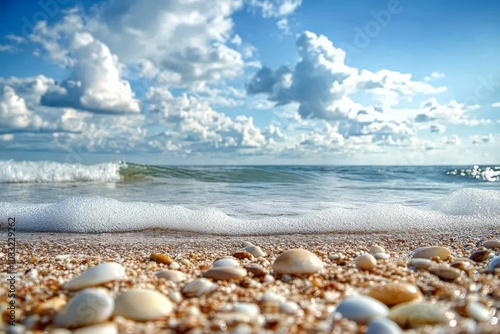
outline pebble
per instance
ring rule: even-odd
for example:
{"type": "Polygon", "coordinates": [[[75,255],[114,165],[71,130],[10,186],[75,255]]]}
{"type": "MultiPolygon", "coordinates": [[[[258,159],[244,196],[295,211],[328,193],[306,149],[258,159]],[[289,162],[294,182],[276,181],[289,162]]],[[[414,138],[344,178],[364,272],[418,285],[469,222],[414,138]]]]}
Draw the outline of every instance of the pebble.
{"type": "Polygon", "coordinates": [[[185,296],[190,297],[199,297],[203,295],[211,292],[215,290],[218,286],[218,285],[205,278],[199,278],[187,284],[182,290],[182,292],[185,296]]]}
{"type": "Polygon", "coordinates": [[[446,247],[437,246],[434,246],[430,247],[425,247],[417,248],[413,253],[413,258],[424,258],[429,259],[436,256],[444,260],[448,259],[451,255],[451,250],[446,247]]]}
{"type": "Polygon", "coordinates": [[[393,307],[388,317],[404,328],[409,327],[416,327],[426,325],[431,325],[444,324],[453,318],[453,313],[449,312],[446,308],[441,305],[428,302],[418,302],[420,303],[403,304],[393,307]]]}
{"type": "Polygon", "coordinates": [[[240,267],[240,263],[236,259],[230,258],[223,258],[218,260],[213,263],[213,267],[240,267]]]}
{"type": "Polygon", "coordinates": [[[387,318],[379,318],[372,320],[369,324],[366,334],[402,334],[403,332],[401,328],[394,322],[391,320],[387,318]]]}
{"type": "Polygon", "coordinates": [[[56,296],[56,297],[51,298],[41,303],[34,308],[33,313],[37,314],[42,315],[48,314],[54,311],[57,312],[64,306],[67,304],[66,300],[60,297],[56,296]]]}
{"type": "Polygon", "coordinates": [[[373,255],[379,253],[385,253],[385,249],[382,247],[378,245],[374,245],[370,248],[369,253],[373,255]]]}
{"type": "Polygon", "coordinates": [[[73,334],[116,334],[118,333],[118,329],[116,324],[111,322],[105,322],[107,323],[103,323],[84,327],[78,329],[74,331],[73,330],[73,334]]]}
{"type": "Polygon", "coordinates": [[[461,276],[461,272],[459,269],[443,264],[439,264],[429,268],[428,271],[442,279],[449,280],[453,280],[461,276]]]}
{"type": "Polygon", "coordinates": [[[355,263],[358,268],[362,270],[373,270],[376,266],[377,262],[374,256],[370,254],[362,254],[356,258],[355,263]]]}
{"type": "Polygon", "coordinates": [[[385,260],[390,258],[390,255],[386,253],[376,253],[372,255],[375,257],[373,258],[379,259],[383,259],[385,260]]]}
{"type": "Polygon", "coordinates": [[[415,268],[418,269],[428,270],[431,267],[437,264],[433,261],[428,259],[418,258],[417,259],[413,259],[410,261],[410,265],[415,268]]]}
{"type": "Polygon", "coordinates": [[[418,300],[422,298],[422,294],[418,288],[414,285],[408,283],[402,282],[397,283],[388,283],[384,284],[376,285],[372,287],[368,290],[367,295],[380,301],[386,305],[390,307],[399,304],[412,301],[418,300]]]}
{"type": "Polygon", "coordinates": [[[170,314],[173,308],[172,302],[165,296],[156,290],[138,289],[131,289],[123,292],[116,297],[115,304],[114,316],[120,316],[137,321],[151,321],[158,320],[170,314]]]}
{"type": "Polygon", "coordinates": [[[173,270],[177,270],[181,268],[181,266],[178,262],[174,261],[171,264],[170,262],[169,269],[173,270]]]}
{"type": "Polygon", "coordinates": [[[496,256],[498,257],[494,257],[489,264],[489,266],[488,267],[490,272],[492,273],[494,272],[496,268],[500,268],[500,256],[496,256]]]}
{"type": "Polygon", "coordinates": [[[77,327],[91,325],[106,321],[112,315],[114,307],[114,299],[109,295],[105,289],[99,288],[90,288],[81,291],[72,298],[62,313],[56,315],[55,320],[55,325],[62,327],[77,327]]]}
{"type": "Polygon", "coordinates": [[[264,276],[268,273],[267,272],[263,267],[258,264],[254,263],[251,264],[246,267],[246,269],[247,271],[253,273],[255,277],[256,276],[259,277],[264,276]]]}
{"type": "Polygon", "coordinates": [[[279,308],[282,313],[289,314],[297,314],[301,309],[299,305],[296,302],[292,301],[284,301],[279,304],[279,308]]]}
{"type": "Polygon", "coordinates": [[[255,317],[259,315],[260,313],[260,309],[256,304],[243,302],[237,302],[239,303],[235,303],[233,307],[233,311],[236,312],[243,313],[251,317],[255,317]]]}
{"type": "Polygon", "coordinates": [[[203,273],[203,277],[211,278],[216,280],[220,280],[241,279],[247,275],[247,271],[243,268],[239,267],[226,266],[224,267],[214,267],[203,273]]]}
{"type": "Polygon", "coordinates": [[[266,256],[266,253],[258,246],[252,245],[250,245],[244,248],[243,249],[243,250],[248,252],[257,258],[260,257],[266,256]]]}
{"type": "Polygon", "coordinates": [[[469,258],[474,261],[477,262],[483,262],[487,260],[489,255],[490,255],[491,251],[487,250],[478,250],[471,254],[469,258]]]}
{"type": "Polygon", "coordinates": [[[470,302],[466,307],[466,315],[471,318],[479,322],[487,322],[492,318],[492,314],[490,312],[487,307],[486,307],[482,304],[478,302],[470,302]]]}
{"type": "Polygon", "coordinates": [[[245,240],[242,244],[242,246],[243,248],[251,246],[253,246],[253,243],[246,241],[245,240]]]}
{"type": "Polygon", "coordinates": [[[291,249],[284,252],[274,261],[273,265],[273,269],[276,274],[312,274],[317,272],[323,269],[323,262],[313,253],[304,249],[296,248],[298,249],[291,249]]]}
{"type": "Polygon", "coordinates": [[[152,253],[149,258],[150,261],[154,261],[158,263],[161,263],[169,265],[174,261],[167,255],[159,253],[152,253]]]}
{"type": "Polygon", "coordinates": [[[484,247],[492,249],[495,248],[500,248],[500,240],[487,240],[489,241],[485,241],[483,244],[484,247]]]}
{"type": "Polygon", "coordinates": [[[174,283],[178,283],[183,281],[186,280],[187,276],[183,272],[175,270],[163,270],[157,273],[156,272],[156,277],[165,279],[174,283]]]}
{"type": "Polygon", "coordinates": [[[98,285],[123,278],[125,275],[125,271],[122,265],[114,262],[107,262],[88,269],[83,273],[75,278],[74,278],[63,285],[63,289],[74,290],[79,290],[84,288],[98,285]]]}
{"type": "Polygon", "coordinates": [[[368,324],[372,320],[379,317],[386,317],[389,313],[389,308],[378,300],[371,297],[365,296],[352,296],[348,297],[341,302],[336,308],[336,312],[340,313],[343,317],[361,324],[368,324]]]}
{"type": "Polygon", "coordinates": [[[255,257],[252,254],[247,251],[238,251],[233,254],[233,258],[234,257],[238,259],[246,259],[251,260],[255,257]]]}

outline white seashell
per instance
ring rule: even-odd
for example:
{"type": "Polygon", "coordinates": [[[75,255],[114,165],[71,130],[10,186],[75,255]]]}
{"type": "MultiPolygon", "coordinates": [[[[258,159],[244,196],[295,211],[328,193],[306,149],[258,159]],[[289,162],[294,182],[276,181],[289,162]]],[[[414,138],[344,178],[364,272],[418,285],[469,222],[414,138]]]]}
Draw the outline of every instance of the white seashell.
{"type": "Polygon", "coordinates": [[[428,268],[428,271],[433,274],[441,278],[442,279],[449,280],[453,280],[461,276],[461,272],[459,269],[443,264],[439,264],[428,268]]]}
{"type": "Polygon", "coordinates": [[[483,244],[484,247],[492,249],[493,248],[500,248],[500,240],[487,240],[489,241],[485,241],[483,244]]]}
{"type": "Polygon", "coordinates": [[[340,313],[343,317],[354,321],[361,324],[368,324],[372,320],[379,317],[386,317],[389,313],[389,308],[385,305],[379,301],[373,298],[366,296],[359,295],[361,296],[352,296],[348,297],[341,302],[336,308],[336,312],[340,313]]]}
{"type": "Polygon", "coordinates": [[[362,254],[356,258],[355,263],[358,268],[362,270],[373,270],[376,266],[377,262],[374,256],[370,254],[362,254]]]}
{"type": "Polygon", "coordinates": [[[240,303],[235,303],[233,307],[233,311],[245,314],[251,317],[255,317],[259,315],[260,313],[260,309],[256,304],[250,303],[238,302],[240,303]]]}
{"type": "Polygon", "coordinates": [[[390,257],[390,255],[386,253],[377,253],[373,254],[374,258],[379,259],[389,259],[390,257]]]}
{"type": "Polygon", "coordinates": [[[211,278],[216,280],[220,280],[241,279],[247,275],[246,269],[239,267],[225,266],[227,267],[214,267],[203,273],[203,277],[211,278]]]}
{"type": "Polygon", "coordinates": [[[118,333],[118,329],[116,324],[111,322],[105,322],[107,323],[103,323],[84,327],[78,329],[74,331],[73,330],[73,334],[116,334],[118,333]]]}
{"type": "Polygon", "coordinates": [[[152,321],[160,319],[170,314],[173,308],[172,302],[167,297],[155,290],[139,289],[131,289],[123,292],[116,297],[114,315],[123,317],[137,321],[152,321]]]}
{"type": "Polygon", "coordinates": [[[299,305],[296,302],[292,301],[284,301],[279,304],[279,308],[282,313],[289,314],[297,314],[301,309],[299,305]]]}
{"type": "Polygon", "coordinates": [[[489,264],[488,268],[492,274],[494,272],[496,268],[500,268],[500,256],[496,256],[498,257],[494,257],[489,264]]]}
{"type": "Polygon", "coordinates": [[[276,302],[280,303],[286,301],[285,297],[281,295],[274,292],[268,290],[262,295],[261,300],[261,301],[266,302],[276,302]]]}
{"type": "Polygon", "coordinates": [[[247,324],[243,323],[241,323],[234,327],[234,329],[229,333],[234,334],[250,334],[254,332],[251,326],[247,324]]]}
{"type": "Polygon", "coordinates": [[[203,295],[211,292],[215,290],[218,286],[218,285],[205,278],[199,278],[189,283],[182,289],[182,293],[188,297],[199,297],[203,295]]]}
{"type": "Polygon", "coordinates": [[[487,307],[486,308],[483,304],[476,302],[472,302],[467,305],[466,310],[467,316],[479,322],[487,322],[492,318],[492,314],[490,312],[487,307]]]}
{"type": "Polygon", "coordinates": [[[323,269],[323,262],[313,253],[304,249],[291,249],[284,252],[274,261],[273,265],[273,269],[276,274],[310,274],[315,273],[323,269]]]}
{"type": "Polygon", "coordinates": [[[173,270],[177,270],[181,268],[181,266],[178,262],[174,261],[171,264],[170,262],[169,269],[173,270]]]}
{"type": "Polygon", "coordinates": [[[122,265],[114,262],[107,262],[88,269],[83,273],[77,277],[69,281],[63,285],[63,289],[74,290],[78,290],[84,288],[98,285],[123,278],[125,275],[125,271],[122,265]]]}
{"type": "Polygon", "coordinates": [[[398,305],[391,309],[389,318],[397,323],[402,327],[415,327],[425,325],[434,325],[448,323],[454,316],[454,314],[450,312],[442,305],[428,302],[421,302],[417,303],[411,303],[398,305]]]}
{"type": "Polygon", "coordinates": [[[389,319],[385,318],[379,318],[372,320],[369,324],[366,334],[402,334],[403,332],[402,330],[396,323],[389,319]]]}
{"type": "Polygon", "coordinates": [[[382,247],[378,245],[374,245],[370,248],[369,253],[373,255],[379,253],[385,253],[385,249],[382,247]]]}
{"type": "Polygon", "coordinates": [[[420,258],[415,258],[417,259],[413,259],[410,261],[410,265],[415,268],[418,269],[428,270],[431,267],[437,264],[433,261],[432,260],[420,258]]]}
{"type": "Polygon", "coordinates": [[[93,288],[89,288],[77,293],[70,301],[62,313],[56,315],[55,320],[56,325],[62,327],[77,327],[95,324],[106,321],[112,315],[114,307],[114,299],[109,295],[105,289],[93,288]]]}
{"type": "Polygon", "coordinates": [[[451,252],[449,248],[438,246],[433,246],[431,247],[422,247],[415,250],[414,250],[413,254],[413,258],[425,258],[429,259],[436,256],[442,258],[440,259],[444,260],[448,259],[451,255],[451,252]]]}
{"type": "Polygon", "coordinates": [[[251,242],[245,241],[242,243],[242,246],[243,248],[251,246],[254,246],[251,242]]]}
{"type": "Polygon", "coordinates": [[[233,258],[223,258],[218,260],[213,263],[213,267],[240,267],[240,262],[233,258]]]}
{"type": "Polygon", "coordinates": [[[169,297],[173,302],[178,303],[180,303],[182,300],[182,296],[180,292],[178,291],[172,291],[169,293],[169,297]]]}
{"type": "Polygon", "coordinates": [[[163,270],[159,272],[155,275],[159,278],[163,278],[169,281],[176,283],[178,283],[185,280],[187,276],[182,272],[174,270],[163,270]]]}
{"type": "Polygon", "coordinates": [[[250,246],[244,247],[243,250],[248,252],[257,258],[260,257],[266,256],[266,254],[259,246],[251,245],[250,246]]]}

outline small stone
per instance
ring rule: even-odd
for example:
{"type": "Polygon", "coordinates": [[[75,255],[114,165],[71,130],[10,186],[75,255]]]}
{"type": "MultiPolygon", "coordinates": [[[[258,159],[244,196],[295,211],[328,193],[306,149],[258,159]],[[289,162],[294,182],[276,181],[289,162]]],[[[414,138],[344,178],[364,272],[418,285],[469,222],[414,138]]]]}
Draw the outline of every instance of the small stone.
{"type": "Polygon", "coordinates": [[[241,279],[247,275],[247,271],[243,268],[239,267],[234,267],[226,266],[224,267],[214,267],[203,273],[203,277],[211,278],[216,280],[220,280],[241,279]]]}
{"type": "Polygon", "coordinates": [[[489,264],[488,268],[492,274],[494,272],[496,268],[500,268],[500,256],[496,256],[498,257],[494,257],[489,264]]]}
{"type": "Polygon", "coordinates": [[[158,320],[170,314],[173,308],[172,302],[162,294],[155,290],[139,289],[131,289],[123,292],[116,297],[114,315],[123,317],[137,321],[151,321],[158,320]]]}
{"type": "Polygon", "coordinates": [[[247,251],[238,251],[233,254],[233,258],[234,257],[238,259],[246,259],[251,260],[255,257],[252,254],[247,251]]]}
{"type": "Polygon", "coordinates": [[[397,283],[388,283],[384,284],[376,285],[372,287],[368,290],[367,295],[380,301],[386,305],[390,307],[399,304],[403,303],[417,300],[422,298],[422,294],[418,288],[414,285],[408,283],[401,282],[397,283]]]}
{"type": "Polygon", "coordinates": [[[369,253],[373,255],[379,253],[385,253],[385,249],[382,247],[378,245],[374,245],[370,248],[369,253]]]}
{"type": "Polygon", "coordinates": [[[178,283],[183,281],[186,279],[186,275],[182,272],[175,270],[165,270],[158,272],[155,277],[162,278],[163,278],[174,283],[178,283]]]}
{"type": "Polygon", "coordinates": [[[468,259],[456,259],[450,266],[458,269],[467,273],[474,269],[474,267],[470,260],[468,259]]]}
{"type": "Polygon", "coordinates": [[[428,271],[442,279],[449,280],[453,280],[459,277],[460,277],[461,273],[459,269],[451,267],[447,265],[443,264],[438,264],[440,265],[436,265],[429,268],[428,271]]]}
{"type": "Polygon", "coordinates": [[[487,240],[489,241],[485,241],[483,244],[484,247],[492,249],[496,248],[500,248],[500,240],[487,240]]]}
{"type": "Polygon", "coordinates": [[[182,290],[182,292],[185,296],[190,297],[199,297],[205,294],[209,293],[213,291],[217,288],[218,285],[205,278],[199,278],[187,284],[182,290]]]}
{"type": "Polygon", "coordinates": [[[239,302],[234,304],[233,309],[234,312],[237,312],[245,314],[251,317],[255,317],[259,315],[260,313],[260,309],[257,305],[252,303],[239,302]]]}
{"type": "Polygon", "coordinates": [[[223,258],[218,260],[213,263],[213,267],[240,267],[240,262],[235,259],[231,258],[223,258]]]}
{"type": "Polygon", "coordinates": [[[242,243],[242,246],[243,248],[251,246],[253,246],[253,244],[251,242],[245,241],[242,243]]]}
{"type": "Polygon", "coordinates": [[[491,251],[487,250],[478,250],[471,254],[469,258],[472,260],[476,262],[485,262],[488,258],[488,257],[491,253],[491,251]]]}
{"type": "Polygon", "coordinates": [[[376,253],[372,255],[375,257],[373,258],[377,259],[381,259],[386,260],[390,258],[390,255],[386,253],[376,253]]]}
{"type": "Polygon", "coordinates": [[[279,304],[279,308],[282,313],[289,314],[297,314],[301,309],[299,305],[296,302],[292,301],[284,301],[279,304]]]}
{"type": "Polygon", "coordinates": [[[439,246],[433,246],[431,247],[423,247],[416,249],[413,253],[413,258],[425,258],[429,259],[435,256],[436,256],[444,260],[448,259],[451,255],[451,251],[448,248],[439,246]]]}
{"type": "Polygon", "coordinates": [[[125,275],[125,271],[122,265],[112,262],[107,262],[88,269],[78,277],[74,278],[63,285],[63,289],[74,290],[79,290],[84,288],[98,285],[123,278],[125,275]]]}
{"type": "Polygon", "coordinates": [[[420,269],[427,270],[431,267],[437,264],[433,261],[432,260],[420,258],[415,258],[417,259],[413,259],[410,261],[410,265],[416,269],[420,269]]]}
{"type": "Polygon", "coordinates": [[[52,298],[51,298],[39,304],[34,308],[33,313],[41,315],[44,315],[49,314],[53,312],[58,312],[62,309],[61,308],[67,304],[66,300],[57,296],[52,298]]]}
{"type": "Polygon", "coordinates": [[[267,271],[258,264],[254,263],[251,264],[246,267],[246,269],[247,271],[253,273],[255,277],[256,276],[258,277],[265,276],[267,273],[267,271]]]}
{"type": "Polygon", "coordinates": [[[93,288],[89,288],[77,293],[70,301],[62,313],[56,315],[55,320],[55,325],[62,327],[77,327],[90,325],[106,321],[112,315],[114,306],[114,299],[109,295],[105,289],[93,288]]]}
{"type": "Polygon", "coordinates": [[[187,267],[191,266],[192,264],[190,260],[185,258],[183,258],[178,261],[182,266],[187,267]]]}
{"type": "Polygon", "coordinates": [[[244,248],[243,249],[243,250],[248,252],[257,258],[260,257],[266,256],[266,254],[259,246],[251,245],[244,248]]]}
{"type": "Polygon", "coordinates": [[[356,258],[355,263],[358,268],[362,270],[373,270],[376,266],[377,262],[373,255],[369,254],[362,254],[356,258]]]}
{"type": "Polygon", "coordinates": [[[361,324],[368,324],[372,320],[379,317],[386,317],[389,313],[389,308],[385,305],[379,301],[371,297],[365,296],[352,296],[348,297],[341,302],[336,308],[336,312],[340,313],[343,317],[361,324]]]}
{"type": "Polygon", "coordinates": [[[435,325],[448,323],[454,316],[453,313],[449,312],[446,308],[439,304],[435,304],[428,302],[418,302],[420,303],[403,304],[395,306],[391,311],[389,315],[389,318],[396,322],[401,328],[412,327],[416,327],[426,325],[435,325]]]}
{"type": "Polygon", "coordinates": [[[170,262],[169,269],[173,270],[177,270],[181,268],[181,266],[178,262],[174,261],[171,264],[170,262]]]}
{"type": "Polygon", "coordinates": [[[323,262],[313,253],[304,249],[291,249],[284,252],[274,261],[273,265],[273,269],[276,274],[312,274],[317,272],[323,269],[323,262]]]}
{"type": "Polygon", "coordinates": [[[492,317],[492,315],[488,308],[483,305],[483,304],[476,302],[470,302],[466,307],[466,315],[471,318],[479,322],[488,322],[492,317]]]}
{"type": "Polygon", "coordinates": [[[396,323],[389,319],[385,318],[379,318],[372,320],[369,324],[366,334],[402,334],[403,332],[401,328],[396,323]]]}
{"type": "Polygon", "coordinates": [[[118,329],[116,324],[111,322],[105,322],[107,323],[103,323],[84,327],[77,329],[73,331],[73,334],[116,334],[118,333],[118,329]]]}
{"type": "Polygon", "coordinates": [[[159,253],[152,253],[149,258],[150,261],[154,261],[158,263],[161,263],[169,265],[174,261],[167,255],[159,253]]]}

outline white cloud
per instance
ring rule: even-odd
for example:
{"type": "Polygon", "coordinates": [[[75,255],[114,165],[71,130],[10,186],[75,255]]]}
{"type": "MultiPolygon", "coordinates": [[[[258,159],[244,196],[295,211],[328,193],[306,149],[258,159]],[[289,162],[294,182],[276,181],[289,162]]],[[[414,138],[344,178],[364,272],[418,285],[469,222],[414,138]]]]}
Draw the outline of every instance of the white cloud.
{"type": "Polygon", "coordinates": [[[24,99],[18,96],[13,88],[5,85],[0,93],[0,131],[38,130],[43,124],[42,118],[30,111],[27,107],[24,99]]]}
{"type": "Polygon", "coordinates": [[[287,16],[293,14],[296,9],[302,4],[302,0],[249,0],[249,6],[255,8],[260,9],[261,13],[264,18],[277,18],[287,16]]]}
{"type": "Polygon", "coordinates": [[[496,108],[500,108],[500,102],[496,102],[491,105],[491,106],[496,108]]]}
{"type": "Polygon", "coordinates": [[[465,119],[466,113],[472,111],[476,110],[480,107],[476,105],[471,106],[452,100],[445,105],[440,104],[435,98],[431,98],[421,103],[421,110],[419,114],[415,117],[415,121],[418,122],[423,123],[431,121],[440,120],[446,121],[455,124],[463,123],[467,123],[467,120],[465,119]]]}
{"type": "Polygon", "coordinates": [[[430,76],[425,76],[424,79],[426,81],[430,81],[434,79],[439,79],[444,77],[444,74],[439,72],[432,72],[430,76]]]}

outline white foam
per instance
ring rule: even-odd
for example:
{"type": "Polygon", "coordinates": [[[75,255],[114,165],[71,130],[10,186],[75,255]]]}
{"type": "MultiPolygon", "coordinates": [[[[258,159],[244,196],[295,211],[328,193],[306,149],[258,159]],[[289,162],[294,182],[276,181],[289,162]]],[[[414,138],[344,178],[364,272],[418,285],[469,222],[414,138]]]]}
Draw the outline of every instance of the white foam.
{"type": "Polygon", "coordinates": [[[339,232],[367,232],[444,229],[490,226],[497,226],[500,219],[500,191],[472,189],[462,189],[436,202],[430,208],[417,208],[394,204],[375,205],[357,209],[349,209],[336,207],[293,217],[270,217],[252,220],[230,217],[220,210],[213,208],[192,210],[179,206],[167,206],[160,204],[137,202],[124,202],[102,197],[74,197],[55,204],[17,205],[10,203],[0,203],[0,210],[3,214],[1,219],[15,216],[18,230],[61,232],[84,232],[89,233],[133,231],[156,228],[160,229],[217,234],[240,235],[277,234],[339,232]]]}
{"type": "Polygon", "coordinates": [[[109,182],[120,181],[119,169],[123,166],[119,163],[105,163],[90,165],[62,163],[43,161],[38,162],[30,161],[23,161],[19,162],[11,160],[5,161],[0,159],[0,183],[44,182],[71,182],[82,181],[109,182]]]}

